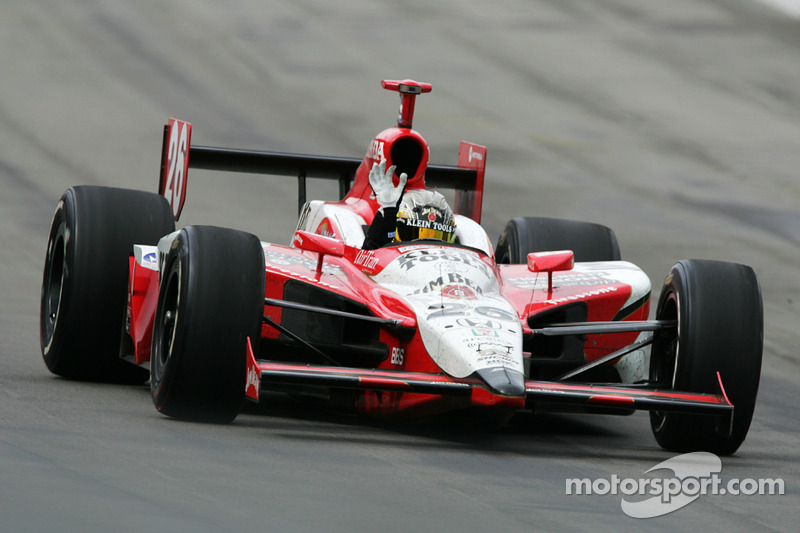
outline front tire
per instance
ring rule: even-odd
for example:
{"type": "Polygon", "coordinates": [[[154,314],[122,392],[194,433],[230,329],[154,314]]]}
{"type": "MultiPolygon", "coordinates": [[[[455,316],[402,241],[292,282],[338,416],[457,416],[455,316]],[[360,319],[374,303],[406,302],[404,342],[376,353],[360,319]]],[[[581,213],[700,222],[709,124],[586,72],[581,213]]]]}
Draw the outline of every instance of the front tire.
{"type": "Polygon", "coordinates": [[[659,386],[678,390],[712,394],[717,392],[716,372],[719,372],[728,397],[734,406],[732,436],[726,437],[716,434],[713,418],[679,413],[650,412],[653,435],[663,448],[676,452],[707,451],[721,455],[730,455],[739,448],[747,435],[754,411],[760,377],[763,340],[763,309],[760,289],[754,271],[749,267],[739,264],[702,260],[684,260],[674,265],[665,281],[658,304],[656,319],[661,320],[678,320],[678,328],[656,338],[651,351],[650,380],[659,386]]]}
{"type": "Polygon", "coordinates": [[[256,236],[236,230],[206,226],[188,226],[178,234],[166,259],[162,275],[153,331],[151,367],[151,392],[154,403],[159,412],[178,419],[220,423],[230,422],[236,417],[243,401],[246,381],[246,341],[250,337],[254,349],[258,347],[263,316],[265,288],[265,266],[262,245],[256,236]]]}
{"type": "Polygon", "coordinates": [[[140,191],[94,186],[80,186],[68,189],[60,198],[51,226],[44,268],[40,307],[40,343],[44,361],[49,370],[59,376],[75,379],[131,383],[141,383],[147,380],[147,370],[120,359],[119,354],[126,307],[129,261],[134,244],[156,244],[162,236],[174,231],[174,219],[166,199],[159,195],[140,191]]]}
{"type": "Polygon", "coordinates": [[[535,252],[563,250],[573,250],[575,261],[583,262],[596,261],[620,261],[620,250],[614,231],[607,227],[599,224],[579,221],[541,217],[519,217],[510,220],[498,241],[495,253],[497,262],[501,264],[526,264],[528,253],[535,252]]]}

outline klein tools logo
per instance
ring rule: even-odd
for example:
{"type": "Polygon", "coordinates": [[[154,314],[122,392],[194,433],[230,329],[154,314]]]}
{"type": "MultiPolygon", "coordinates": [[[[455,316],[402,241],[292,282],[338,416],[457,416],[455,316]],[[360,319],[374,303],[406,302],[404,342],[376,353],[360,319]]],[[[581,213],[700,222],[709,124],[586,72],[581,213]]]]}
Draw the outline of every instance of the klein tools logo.
{"type": "Polygon", "coordinates": [[[722,466],[720,458],[714,454],[706,452],[693,452],[674,457],[658,464],[643,473],[648,474],[664,471],[672,471],[672,477],[626,478],[622,479],[614,474],[610,479],[602,478],[591,480],[587,478],[580,479],[574,478],[566,480],[566,495],[615,495],[622,494],[621,509],[627,515],[634,518],[651,518],[661,516],[678,510],[690,504],[703,495],[783,495],[785,490],[784,479],[732,479],[724,482],[719,476],[722,466]]]}

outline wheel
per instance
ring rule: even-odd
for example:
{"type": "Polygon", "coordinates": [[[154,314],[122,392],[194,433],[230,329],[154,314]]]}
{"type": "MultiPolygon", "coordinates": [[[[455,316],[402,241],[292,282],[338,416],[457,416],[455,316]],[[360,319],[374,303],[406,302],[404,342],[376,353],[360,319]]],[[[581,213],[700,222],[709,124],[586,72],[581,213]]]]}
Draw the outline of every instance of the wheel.
{"type": "Polygon", "coordinates": [[[620,259],[620,250],[615,234],[610,228],[602,225],[588,222],[540,217],[518,217],[509,221],[497,244],[495,254],[498,264],[526,264],[527,254],[533,252],[561,250],[573,250],[575,261],[585,262],[592,261],[614,261],[620,259]]]}
{"type": "Polygon", "coordinates": [[[714,418],[678,413],[650,412],[653,435],[663,448],[677,452],[707,451],[721,455],[733,454],[745,439],[753,415],[760,377],[763,340],[763,309],[760,289],[754,271],[745,265],[705,260],[684,260],[674,265],[667,277],[658,304],[656,318],[660,320],[678,320],[678,328],[657,337],[652,347],[650,367],[650,380],[660,386],[691,392],[716,393],[718,370],[727,395],[734,407],[733,429],[731,437],[716,435],[714,418]]]}
{"type": "Polygon", "coordinates": [[[81,186],[68,189],[60,199],[51,226],[44,268],[40,310],[40,343],[45,364],[52,373],[68,378],[113,382],[142,383],[148,379],[147,370],[120,359],[119,354],[126,310],[129,260],[134,244],[156,244],[162,236],[174,231],[174,220],[168,202],[160,195],[139,191],[93,186],[81,186]]]}
{"type": "Polygon", "coordinates": [[[265,266],[262,245],[256,236],[236,230],[206,226],[189,226],[179,232],[166,259],[160,282],[159,297],[154,321],[151,357],[151,392],[156,409],[167,416],[187,420],[222,423],[231,421],[236,417],[244,397],[246,378],[246,340],[249,336],[255,351],[258,345],[263,317],[265,288],[265,266]]]}

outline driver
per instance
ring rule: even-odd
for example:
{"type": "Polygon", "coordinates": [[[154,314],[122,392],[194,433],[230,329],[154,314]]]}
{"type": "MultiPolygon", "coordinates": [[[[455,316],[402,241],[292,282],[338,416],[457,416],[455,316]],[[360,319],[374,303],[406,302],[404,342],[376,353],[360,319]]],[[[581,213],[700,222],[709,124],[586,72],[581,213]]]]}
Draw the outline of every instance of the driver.
{"type": "Polygon", "coordinates": [[[423,189],[414,189],[403,194],[407,181],[407,173],[400,173],[398,187],[393,186],[392,176],[395,170],[394,164],[386,170],[386,162],[374,163],[369,175],[370,184],[380,207],[366,233],[363,248],[367,250],[377,249],[391,242],[406,242],[416,239],[435,239],[450,243],[454,242],[455,234],[454,215],[443,195],[437,192],[423,189]]]}

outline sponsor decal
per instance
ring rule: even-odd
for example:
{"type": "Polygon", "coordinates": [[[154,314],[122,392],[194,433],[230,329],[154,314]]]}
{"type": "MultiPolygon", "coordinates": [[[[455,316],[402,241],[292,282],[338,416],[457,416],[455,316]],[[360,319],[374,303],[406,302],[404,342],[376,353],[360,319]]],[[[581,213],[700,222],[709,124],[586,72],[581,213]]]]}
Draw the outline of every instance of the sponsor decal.
{"type": "Polygon", "coordinates": [[[384,152],[384,141],[375,139],[369,144],[368,150],[366,154],[366,158],[375,160],[379,163],[386,159],[384,152]]]}
{"type": "Polygon", "coordinates": [[[483,155],[481,152],[474,150],[472,145],[470,145],[469,150],[468,157],[468,161],[470,162],[474,159],[480,161],[484,160],[483,159],[483,155]]]}
{"type": "MultiPolygon", "coordinates": [[[[288,266],[295,266],[299,265],[316,272],[317,262],[307,258],[291,254],[286,254],[271,250],[264,249],[264,254],[267,267],[271,265],[288,266]]],[[[323,270],[324,273],[333,275],[342,273],[341,266],[324,263],[323,270]]]]}
{"type": "MultiPolygon", "coordinates": [[[[611,278],[601,277],[604,273],[600,272],[598,273],[583,273],[555,274],[553,278],[554,285],[560,288],[580,286],[594,286],[618,284],[619,281],[611,278]]],[[[517,288],[524,289],[547,289],[548,285],[546,277],[535,275],[524,277],[509,278],[504,281],[517,288]]]]}
{"type": "Polygon", "coordinates": [[[245,396],[257,402],[259,400],[260,386],[260,375],[252,348],[249,336],[247,340],[246,378],[245,389],[245,396]]]}
{"type": "MultiPolygon", "coordinates": [[[[287,267],[300,265],[311,271],[316,272],[316,262],[302,257],[285,254],[266,249],[264,250],[265,260],[265,268],[269,271],[279,273],[291,278],[305,281],[339,291],[341,287],[312,277],[306,276],[298,272],[281,268],[281,266],[287,267]]],[[[344,274],[340,266],[324,263],[323,270],[323,274],[334,276],[344,274]]]]}
{"type": "Polygon", "coordinates": [[[474,318],[460,318],[456,320],[456,324],[462,327],[475,328],[481,328],[485,330],[490,329],[494,330],[498,330],[502,328],[502,324],[499,322],[491,320],[480,319],[474,318]]]}
{"type": "Polygon", "coordinates": [[[402,219],[407,227],[415,227],[425,229],[429,229],[443,232],[448,234],[453,232],[453,226],[435,221],[436,215],[432,213],[428,215],[428,220],[420,219],[402,219]]]}
{"type": "Polygon", "coordinates": [[[480,354],[486,354],[484,355],[494,354],[495,352],[507,354],[511,354],[512,347],[501,342],[484,339],[466,338],[462,340],[467,348],[474,349],[480,354]]]}
{"type": "Polygon", "coordinates": [[[419,245],[402,246],[398,247],[398,251],[403,254],[407,253],[406,252],[418,250],[425,249],[429,248],[429,245],[421,244],[417,244],[419,245]]]}
{"type": "Polygon", "coordinates": [[[328,218],[325,218],[320,224],[315,232],[320,235],[327,237],[337,238],[338,237],[336,232],[333,228],[332,224],[328,218]]]}
{"type": "Polygon", "coordinates": [[[366,269],[372,270],[376,267],[378,263],[378,259],[372,251],[364,250],[359,250],[357,253],[353,262],[355,265],[363,267],[366,269]]]}
{"type": "Polygon", "coordinates": [[[500,337],[497,331],[493,329],[479,328],[471,328],[471,332],[473,336],[478,337],[500,337]]]}
{"type": "Polygon", "coordinates": [[[441,293],[443,297],[458,299],[477,299],[477,295],[473,289],[465,285],[448,285],[443,288],[441,293]]]}
{"type": "Polygon", "coordinates": [[[404,361],[405,353],[405,349],[396,347],[392,348],[391,357],[391,364],[399,365],[403,365],[404,361]]]}
{"type": "Polygon", "coordinates": [[[427,263],[441,261],[445,261],[451,263],[462,263],[473,267],[481,271],[482,274],[488,277],[492,275],[490,267],[483,262],[478,255],[464,250],[441,248],[425,249],[415,250],[405,253],[397,259],[400,268],[407,271],[413,269],[421,263],[427,263]]]}
{"type": "Polygon", "coordinates": [[[157,257],[156,253],[152,252],[143,256],[142,260],[144,263],[148,263],[155,264],[157,261],[157,257]]]}
{"type": "Polygon", "coordinates": [[[482,294],[482,289],[477,283],[457,273],[449,273],[429,282],[424,286],[410,294],[418,295],[432,293],[441,290],[441,294],[446,297],[453,298],[460,298],[473,299],[477,298],[476,292],[482,294]],[[462,295],[458,295],[461,288],[462,295]]]}
{"type": "Polygon", "coordinates": [[[470,317],[476,315],[492,319],[503,321],[517,321],[517,317],[506,310],[490,306],[482,306],[472,307],[465,304],[453,303],[441,303],[443,304],[428,306],[429,311],[437,310],[427,316],[427,319],[449,317],[470,317]]]}
{"type": "Polygon", "coordinates": [[[480,344],[476,352],[478,356],[477,361],[479,364],[487,366],[508,366],[514,364],[514,359],[511,354],[511,347],[502,345],[487,346],[484,344],[480,344]]]}
{"type": "Polygon", "coordinates": [[[247,374],[246,393],[251,387],[254,389],[254,393],[249,393],[249,396],[253,396],[257,398],[259,396],[260,384],[260,377],[258,372],[256,368],[251,366],[248,370],[247,374]]]}
{"type": "Polygon", "coordinates": [[[372,250],[363,250],[358,248],[346,246],[345,249],[345,258],[360,270],[368,275],[375,275],[379,269],[379,259],[372,250]]]}
{"type": "Polygon", "coordinates": [[[590,291],[578,294],[560,298],[547,300],[546,303],[555,304],[585,299],[590,297],[614,292],[618,290],[617,287],[612,286],[607,288],[599,289],[594,291],[590,291]]]}

